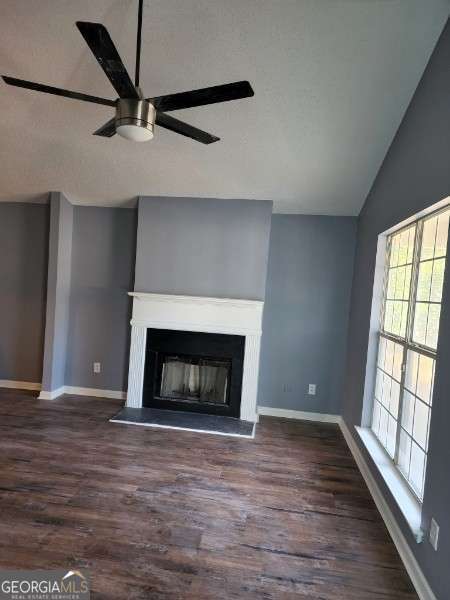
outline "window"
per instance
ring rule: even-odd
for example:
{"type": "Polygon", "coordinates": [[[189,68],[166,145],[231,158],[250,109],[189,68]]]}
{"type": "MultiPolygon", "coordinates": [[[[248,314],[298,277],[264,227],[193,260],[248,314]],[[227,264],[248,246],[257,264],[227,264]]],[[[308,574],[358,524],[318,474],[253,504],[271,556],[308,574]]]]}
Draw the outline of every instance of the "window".
{"type": "Polygon", "coordinates": [[[423,498],[436,357],[449,224],[450,207],[419,220],[388,237],[384,292],[380,325],[372,422],[373,431],[419,500],[423,498]]]}

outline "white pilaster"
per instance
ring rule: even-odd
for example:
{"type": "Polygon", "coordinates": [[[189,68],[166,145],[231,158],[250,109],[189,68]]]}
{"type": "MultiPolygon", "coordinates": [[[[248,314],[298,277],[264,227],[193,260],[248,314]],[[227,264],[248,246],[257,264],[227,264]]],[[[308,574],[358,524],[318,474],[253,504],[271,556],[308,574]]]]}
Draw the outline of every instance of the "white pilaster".
{"type": "Polygon", "coordinates": [[[138,408],[142,406],[142,397],[145,359],[146,334],[147,330],[146,327],[134,325],[132,325],[129,366],[128,385],[128,390],[126,406],[129,407],[138,408]]]}
{"type": "Polygon", "coordinates": [[[244,420],[255,422],[257,421],[257,400],[258,380],[259,366],[260,344],[260,334],[246,335],[242,388],[241,405],[240,418],[244,420]]]}

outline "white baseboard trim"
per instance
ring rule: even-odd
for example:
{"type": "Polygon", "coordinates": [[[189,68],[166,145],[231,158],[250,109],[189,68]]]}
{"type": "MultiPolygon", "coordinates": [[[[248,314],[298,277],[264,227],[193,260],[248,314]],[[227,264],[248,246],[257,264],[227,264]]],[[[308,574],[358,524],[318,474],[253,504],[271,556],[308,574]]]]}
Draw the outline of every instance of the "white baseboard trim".
{"type": "Polygon", "coordinates": [[[47,391],[41,390],[40,394],[38,398],[38,399],[43,400],[51,400],[55,399],[65,393],[64,390],[64,386],[63,386],[55,390],[49,391],[47,391]]]}
{"type": "Polygon", "coordinates": [[[126,392],[114,390],[110,390],[72,386],[64,386],[52,391],[41,391],[38,399],[45,400],[53,400],[64,394],[83,396],[88,396],[100,398],[122,399],[122,400],[126,399],[126,392]]]}
{"type": "Polygon", "coordinates": [[[422,571],[394,516],[369,468],[361,451],[346,424],[341,419],[340,426],[344,437],[370,492],[401,558],[420,600],[437,600],[422,571]]]}
{"type": "Polygon", "coordinates": [[[120,399],[125,400],[127,396],[126,392],[114,390],[109,390],[93,388],[89,388],[73,386],[64,386],[64,393],[73,395],[88,396],[103,398],[114,399],[120,399]]]}
{"type": "Polygon", "coordinates": [[[53,400],[59,396],[62,396],[64,393],[64,385],[56,390],[51,390],[53,391],[48,392],[42,389],[39,395],[39,400],[53,400]]]}
{"type": "Polygon", "coordinates": [[[304,420],[322,422],[337,423],[341,423],[341,416],[339,415],[328,414],[311,412],[285,409],[262,406],[258,406],[257,411],[258,415],[278,417],[292,419],[304,420]]]}
{"type": "Polygon", "coordinates": [[[0,380],[0,388],[16,389],[25,390],[35,390],[39,391],[41,388],[41,383],[36,383],[23,381],[5,380],[0,380]]]}

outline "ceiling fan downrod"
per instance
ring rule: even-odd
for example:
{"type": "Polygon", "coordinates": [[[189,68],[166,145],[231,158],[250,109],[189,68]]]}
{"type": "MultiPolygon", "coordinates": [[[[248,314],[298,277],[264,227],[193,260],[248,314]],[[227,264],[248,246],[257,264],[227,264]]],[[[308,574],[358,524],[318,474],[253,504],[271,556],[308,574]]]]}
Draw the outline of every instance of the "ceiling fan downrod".
{"type": "Polygon", "coordinates": [[[141,51],[142,29],[143,7],[143,0],[139,0],[138,15],[137,34],[136,51],[135,74],[135,87],[139,89],[140,81],[140,59],[141,51]]]}

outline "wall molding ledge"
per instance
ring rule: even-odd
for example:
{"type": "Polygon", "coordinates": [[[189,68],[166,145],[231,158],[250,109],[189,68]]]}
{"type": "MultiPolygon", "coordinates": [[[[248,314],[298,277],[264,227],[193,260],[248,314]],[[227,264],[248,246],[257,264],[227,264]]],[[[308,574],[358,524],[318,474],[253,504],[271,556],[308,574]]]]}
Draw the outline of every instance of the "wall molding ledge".
{"type": "Polygon", "coordinates": [[[377,508],[381,515],[396,548],[406,569],[420,600],[437,600],[421,569],[388,504],[369,468],[365,458],[345,422],[341,419],[339,424],[343,435],[357,465],[360,472],[364,479],[377,508]]]}
{"type": "Polygon", "coordinates": [[[53,400],[65,394],[69,395],[86,396],[99,398],[116,399],[125,400],[127,395],[126,392],[115,390],[109,390],[103,389],[72,386],[62,386],[54,391],[41,391],[38,399],[45,400],[53,400]]]}
{"type": "Polygon", "coordinates": [[[32,382],[21,381],[7,380],[0,380],[0,388],[7,388],[23,390],[35,390],[37,391],[41,390],[41,384],[32,382]]]}
{"type": "Polygon", "coordinates": [[[321,422],[336,423],[340,424],[342,419],[340,415],[329,414],[294,410],[263,406],[258,406],[257,410],[259,416],[269,416],[292,419],[312,421],[321,422]]]}

